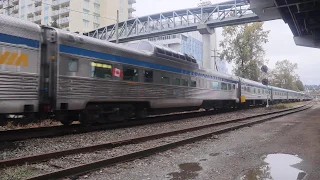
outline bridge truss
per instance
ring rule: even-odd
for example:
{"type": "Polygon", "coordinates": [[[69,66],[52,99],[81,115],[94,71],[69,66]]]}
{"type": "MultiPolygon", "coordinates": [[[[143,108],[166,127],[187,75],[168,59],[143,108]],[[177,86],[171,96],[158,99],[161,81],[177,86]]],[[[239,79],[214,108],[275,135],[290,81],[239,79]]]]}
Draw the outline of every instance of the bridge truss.
{"type": "MultiPolygon", "coordinates": [[[[144,39],[162,35],[173,34],[188,32],[197,30],[198,25],[205,24],[210,28],[220,27],[260,21],[257,15],[251,11],[249,3],[243,0],[237,0],[228,2],[204,7],[194,8],[156,14],[127,20],[118,24],[118,34],[119,42],[125,42],[144,39]]],[[[84,35],[113,42],[116,41],[116,34],[117,25],[115,24],[84,33],[84,35]]]]}

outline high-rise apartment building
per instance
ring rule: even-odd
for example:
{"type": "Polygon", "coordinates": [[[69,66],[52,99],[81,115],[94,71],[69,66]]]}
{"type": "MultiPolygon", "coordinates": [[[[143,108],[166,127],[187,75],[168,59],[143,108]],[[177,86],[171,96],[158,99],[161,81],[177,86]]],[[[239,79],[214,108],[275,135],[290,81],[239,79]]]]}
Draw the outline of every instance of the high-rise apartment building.
{"type": "Polygon", "coordinates": [[[119,12],[119,19],[120,21],[132,18],[132,14],[135,10],[132,4],[136,3],[136,0],[0,0],[0,14],[3,14],[26,20],[31,21],[38,24],[49,25],[53,22],[56,22],[63,29],[73,32],[79,31],[80,32],[86,32],[101,27],[116,23],[117,15],[117,9],[119,12]]]}

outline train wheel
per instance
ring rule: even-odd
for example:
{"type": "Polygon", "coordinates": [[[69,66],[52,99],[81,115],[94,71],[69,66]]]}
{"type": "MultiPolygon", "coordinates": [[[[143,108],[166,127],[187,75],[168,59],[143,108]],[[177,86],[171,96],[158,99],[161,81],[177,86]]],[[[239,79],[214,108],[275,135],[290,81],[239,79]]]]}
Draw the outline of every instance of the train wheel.
{"type": "Polygon", "coordinates": [[[91,124],[103,121],[103,110],[98,106],[90,106],[83,110],[83,111],[80,115],[79,121],[84,125],[91,125],[91,124]]]}
{"type": "Polygon", "coordinates": [[[56,120],[62,123],[63,125],[68,126],[72,124],[73,120],[69,119],[68,114],[67,112],[60,112],[62,111],[56,113],[56,120]]]}
{"type": "Polygon", "coordinates": [[[108,116],[108,120],[111,121],[125,121],[125,116],[121,114],[111,114],[109,115],[108,116]]]}
{"type": "Polygon", "coordinates": [[[147,118],[148,114],[147,116],[147,112],[146,108],[142,108],[144,109],[140,109],[136,110],[136,114],[135,112],[137,118],[143,119],[147,118]]]}

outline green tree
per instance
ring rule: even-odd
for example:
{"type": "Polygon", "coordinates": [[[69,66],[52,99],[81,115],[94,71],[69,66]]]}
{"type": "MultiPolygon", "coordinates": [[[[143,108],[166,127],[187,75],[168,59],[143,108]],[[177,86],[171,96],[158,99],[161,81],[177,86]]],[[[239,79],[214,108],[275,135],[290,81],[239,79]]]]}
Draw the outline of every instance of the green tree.
{"type": "Polygon", "coordinates": [[[299,91],[304,91],[305,89],[303,84],[301,80],[299,79],[297,79],[295,83],[296,86],[299,91]]]}
{"type": "Polygon", "coordinates": [[[297,63],[291,63],[291,62],[287,60],[283,60],[281,61],[277,61],[275,67],[275,69],[271,71],[272,75],[271,74],[272,79],[271,81],[272,85],[282,88],[289,89],[297,91],[302,91],[304,90],[304,86],[300,79],[300,78],[295,72],[298,68],[298,67],[297,63]]]}
{"type": "Polygon", "coordinates": [[[222,33],[224,40],[220,42],[220,45],[223,49],[221,53],[220,58],[225,60],[229,62],[233,62],[235,65],[233,71],[235,75],[253,80],[258,81],[260,77],[260,68],[266,61],[264,57],[265,56],[265,52],[263,48],[263,45],[268,42],[268,37],[269,31],[263,31],[263,23],[258,22],[256,23],[252,23],[234,26],[224,27],[222,33]]]}

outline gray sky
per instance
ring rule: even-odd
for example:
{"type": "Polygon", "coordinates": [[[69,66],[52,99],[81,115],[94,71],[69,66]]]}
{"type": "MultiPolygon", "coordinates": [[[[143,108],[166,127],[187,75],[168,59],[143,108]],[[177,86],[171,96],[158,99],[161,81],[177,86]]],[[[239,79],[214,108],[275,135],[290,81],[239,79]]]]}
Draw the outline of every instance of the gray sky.
{"type": "MultiPolygon", "coordinates": [[[[284,23],[283,20],[277,20],[265,22],[264,27],[265,30],[270,30],[269,38],[269,42],[265,46],[266,53],[266,57],[269,61],[268,67],[273,68],[276,61],[281,60],[287,59],[293,62],[298,64],[298,70],[297,72],[304,84],[320,84],[320,57],[320,49],[311,48],[296,46],[293,40],[293,36],[287,24],[284,23]]],[[[194,7],[196,7],[200,0],[137,0],[135,6],[137,10],[134,14],[136,16],[141,16],[153,14],[163,12],[194,7]]],[[[218,41],[221,41],[223,39],[221,35],[221,27],[217,31],[218,41]]],[[[212,3],[224,2],[226,0],[211,0],[212,3]]],[[[228,67],[230,72],[231,69],[231,65],[228,67]]]]}

